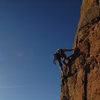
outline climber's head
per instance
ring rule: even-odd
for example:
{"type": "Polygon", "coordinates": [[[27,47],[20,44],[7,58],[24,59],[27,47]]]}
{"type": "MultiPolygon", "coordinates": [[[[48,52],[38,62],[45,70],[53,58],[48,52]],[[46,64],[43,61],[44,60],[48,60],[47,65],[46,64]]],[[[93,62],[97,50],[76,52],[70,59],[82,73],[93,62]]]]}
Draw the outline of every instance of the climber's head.
{"type": "Polygon", "coordinates": [[[63,49],[58,49],[57,48],[56,53],[61,53],[59,52],[63,49]]]}

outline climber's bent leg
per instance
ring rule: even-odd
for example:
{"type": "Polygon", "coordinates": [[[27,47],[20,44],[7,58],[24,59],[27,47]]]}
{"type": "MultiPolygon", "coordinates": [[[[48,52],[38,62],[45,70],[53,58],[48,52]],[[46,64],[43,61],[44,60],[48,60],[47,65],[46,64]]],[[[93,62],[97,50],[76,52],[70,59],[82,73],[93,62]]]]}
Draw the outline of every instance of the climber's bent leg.
{"type": "Polygon", "coordinates": [[[63,70],[62,66],[59,66],[59,67],[61,71],[62,73],[63,71],[63,70]]]}
{"type": "Polygon", "coordinates": [[[62,58],[63,59],[63,63],[66,64],[66,60],[67,58],[65,54],[64,54],[62,58]]]}
{"type": "Polygon", "coordinates": [[[59,67],[61,71],[62,72],[63,72],[62,63],[59,61],[58,60],[59,67]]]}

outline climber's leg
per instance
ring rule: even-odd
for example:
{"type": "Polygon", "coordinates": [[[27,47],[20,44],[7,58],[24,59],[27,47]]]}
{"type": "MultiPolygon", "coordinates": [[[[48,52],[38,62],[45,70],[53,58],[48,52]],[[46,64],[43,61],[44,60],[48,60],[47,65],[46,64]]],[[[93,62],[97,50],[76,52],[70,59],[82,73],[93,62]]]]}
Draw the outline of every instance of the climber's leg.
{"type": "Polygon", "coordinates": [[[62,60],[63,58],[63,63],[66,64],[66,58],[67,58],[65,54],[64,53],[62,60]]]}
{"type": "Polygon", "coordinates": [[[61,71],[62,73],[63,71],[61,60],[58,60],[59,67],[61,71]]]}

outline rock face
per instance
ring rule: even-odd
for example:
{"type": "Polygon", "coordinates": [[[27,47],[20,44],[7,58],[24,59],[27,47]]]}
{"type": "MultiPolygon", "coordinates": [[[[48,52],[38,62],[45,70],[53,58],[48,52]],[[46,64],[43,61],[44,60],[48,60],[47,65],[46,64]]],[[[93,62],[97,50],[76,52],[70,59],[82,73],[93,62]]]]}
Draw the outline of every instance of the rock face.
{"type": "Polygon", "coordinates": [[[73,45],[73,49],[75,49],[75,50],[71,56],[70,56],[66,62],[66,64],[63,69],[63,73],[61,76],[62,79],[61,84],[61,93],[60,100],[100,100],[100,0],[83,0],[83,2],[81,8],[81,15],[77,31],[75,36],[75,40],[73,45]]]}

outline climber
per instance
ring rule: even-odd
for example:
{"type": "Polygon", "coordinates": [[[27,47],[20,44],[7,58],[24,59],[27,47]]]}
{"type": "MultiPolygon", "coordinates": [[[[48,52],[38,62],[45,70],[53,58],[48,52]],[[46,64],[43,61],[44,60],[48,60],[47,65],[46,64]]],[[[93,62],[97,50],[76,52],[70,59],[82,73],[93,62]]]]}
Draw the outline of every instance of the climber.
{"type": "Polygon", "coordinates": [[[57,49],[55,54],[53,55],[54,59],[53,63],[56,64],[56,59],[58,62],[58,64],[60,68],[61,72],[63,72],[63,67],[62,66],[61,59],[62,59],[64,64],[66,64],[65,61],[67,57],[66,56],[65,52],[74,50],[72,49],[57,49]]]}

